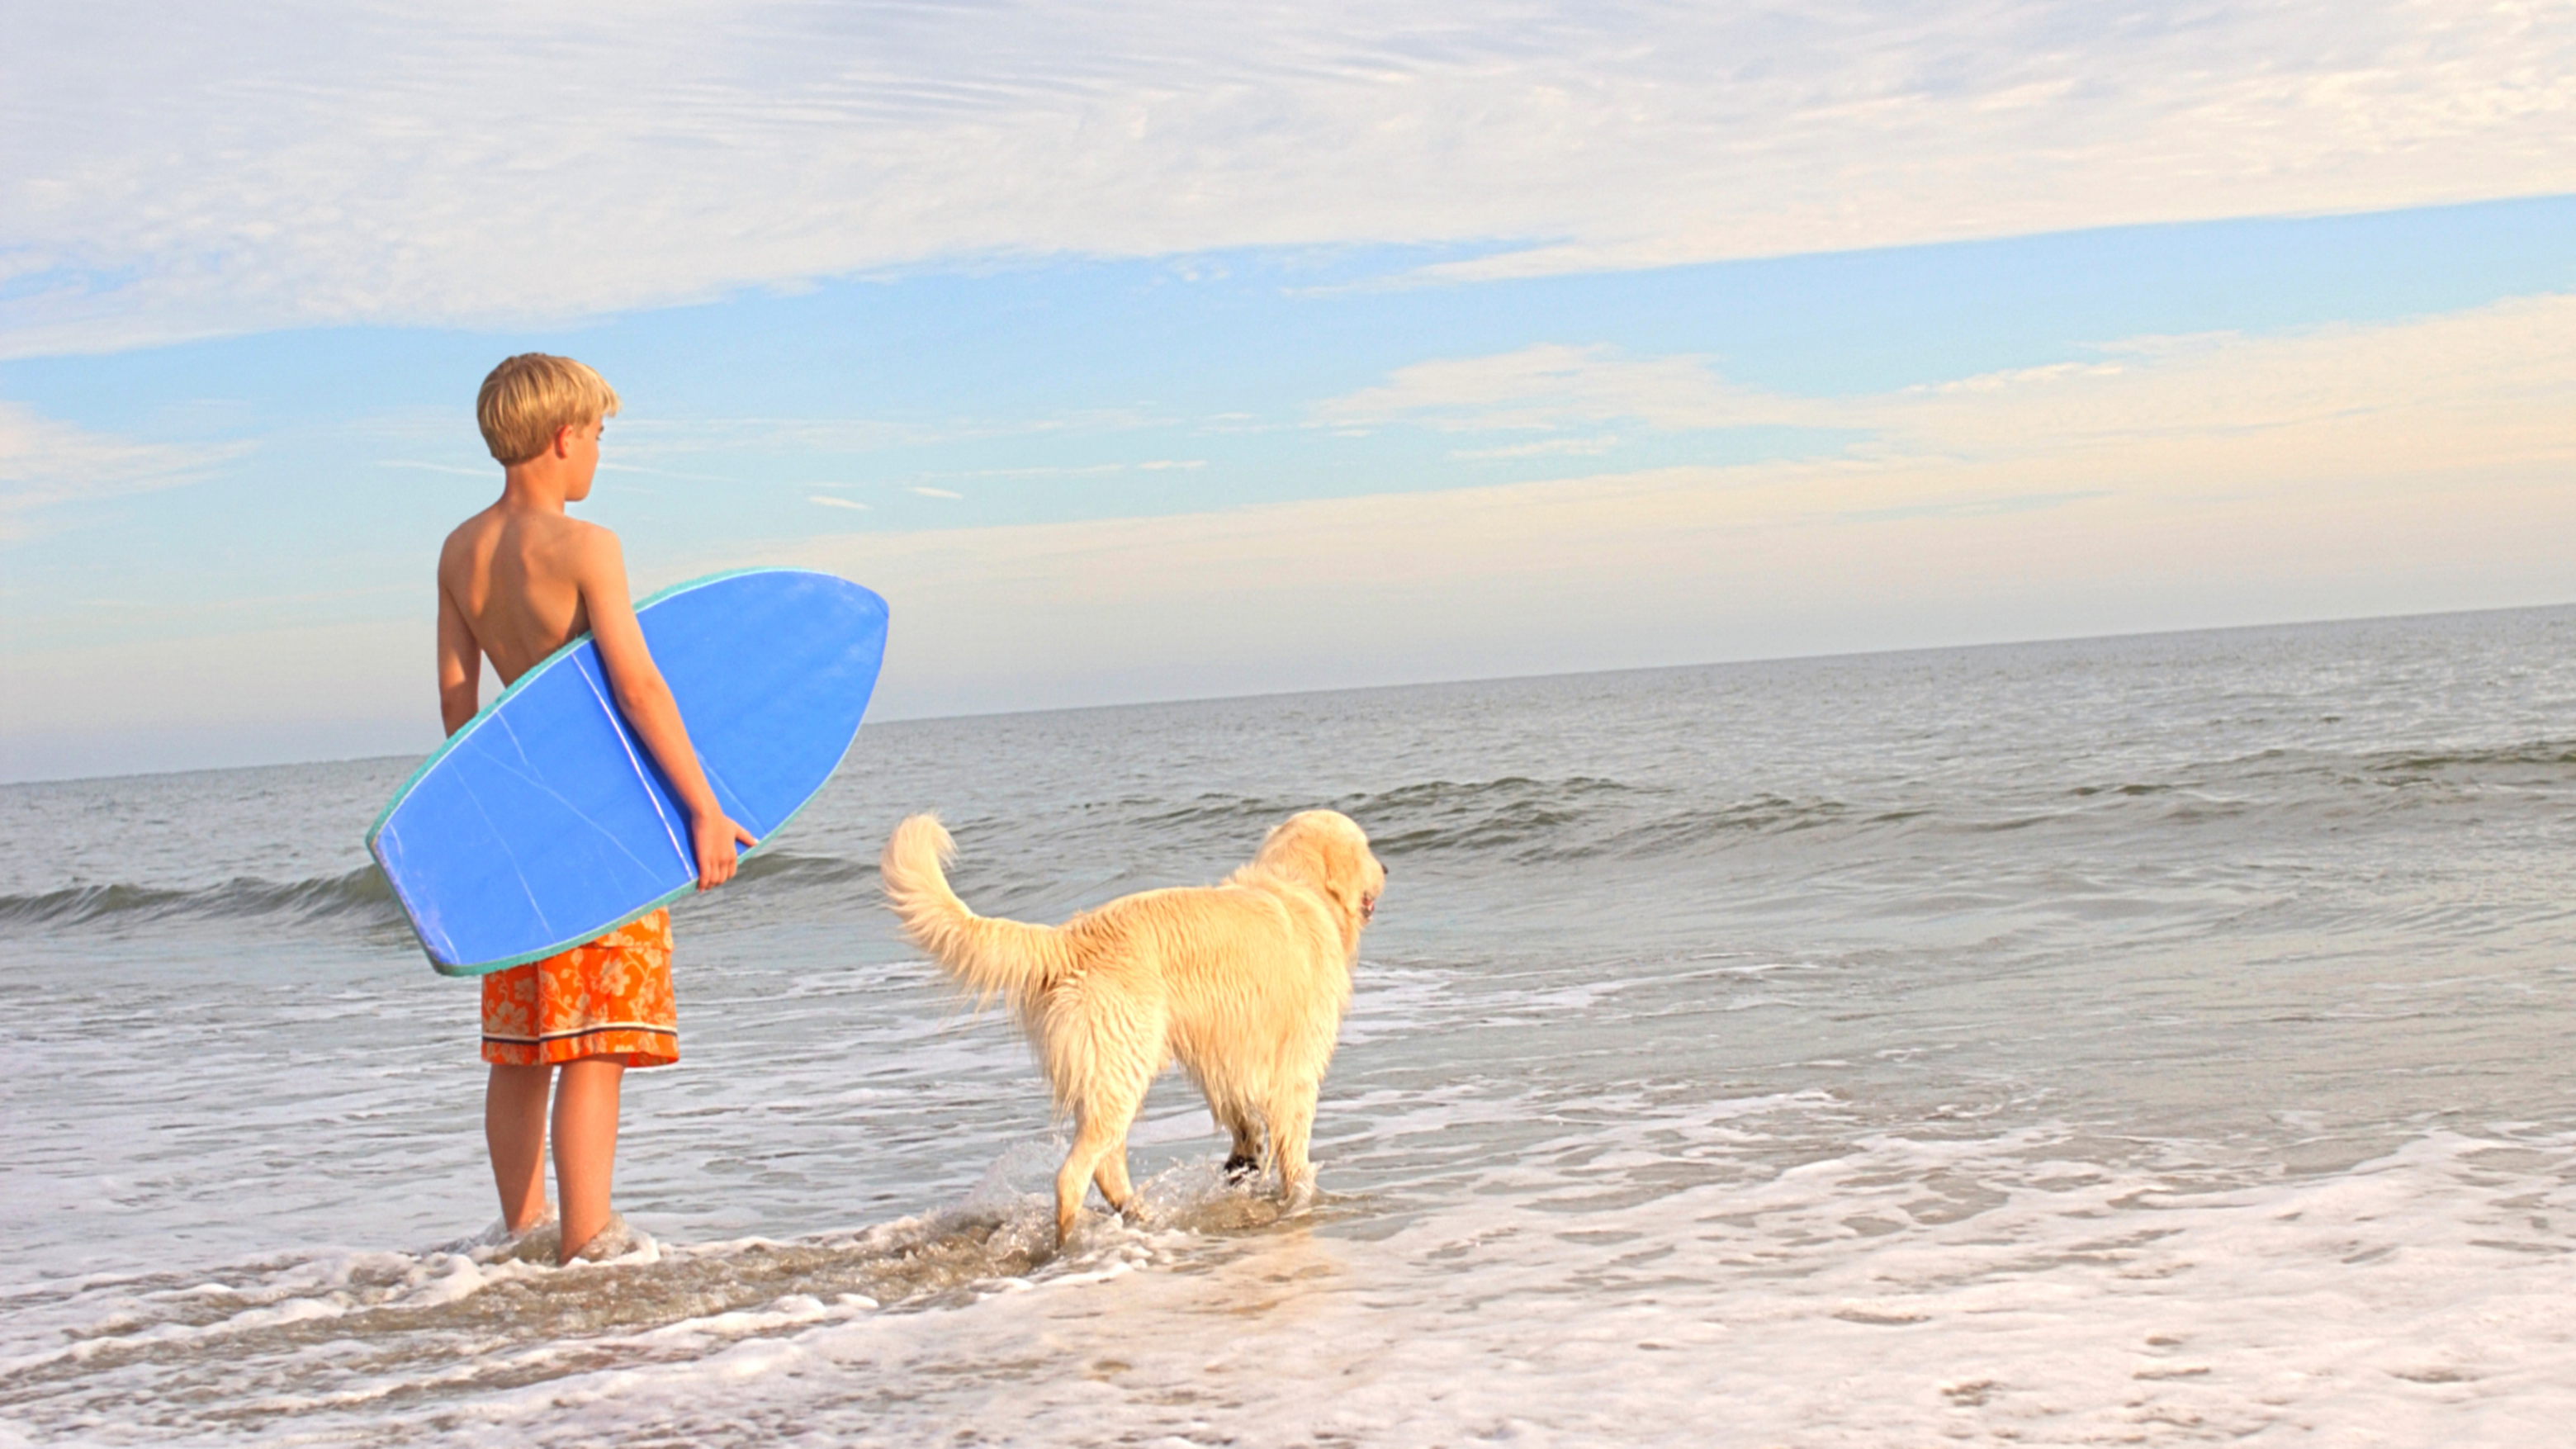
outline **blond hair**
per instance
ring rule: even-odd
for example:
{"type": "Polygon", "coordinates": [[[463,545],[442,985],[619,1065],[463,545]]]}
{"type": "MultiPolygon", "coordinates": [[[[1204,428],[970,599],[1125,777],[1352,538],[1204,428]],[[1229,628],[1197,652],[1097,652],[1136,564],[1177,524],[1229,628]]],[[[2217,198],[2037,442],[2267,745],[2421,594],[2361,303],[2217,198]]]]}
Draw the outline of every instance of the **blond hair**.
{"type": "Polygon", "coordinates": [[[478,425],[493,457],[507,466],[531,460],[551,447],[558,430],[564,426],[586,427],[620,411],[617,394],[593,368],[569,358],[538,353],[512,355],[493,369],[480,386],[476,407],[478,425]]]}

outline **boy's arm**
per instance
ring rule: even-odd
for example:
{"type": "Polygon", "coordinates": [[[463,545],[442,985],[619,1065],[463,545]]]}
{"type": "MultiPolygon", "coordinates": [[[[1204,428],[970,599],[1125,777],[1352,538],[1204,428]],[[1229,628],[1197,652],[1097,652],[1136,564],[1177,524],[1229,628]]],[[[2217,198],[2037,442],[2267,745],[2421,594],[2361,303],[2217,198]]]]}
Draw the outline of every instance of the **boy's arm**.
{"type": "Polygon", "coordinates": [[[586,529],[576,577],[588,615],[592,637],[622,715],[661,768],[690,817],[700,890],[721,884],[735,873],[738,847],[758,843],[751,834],[725,816],[702,770],[671,691],[650,655],[628,593],[621,550],[613,534],[604,529],[586,529]]]}
{"type": "Polygon", "coordinates": [[[444,732],[451,737],[479,711],[480,648],[442,577],[438,592],[437,645],[437,674],[444,732]]]}

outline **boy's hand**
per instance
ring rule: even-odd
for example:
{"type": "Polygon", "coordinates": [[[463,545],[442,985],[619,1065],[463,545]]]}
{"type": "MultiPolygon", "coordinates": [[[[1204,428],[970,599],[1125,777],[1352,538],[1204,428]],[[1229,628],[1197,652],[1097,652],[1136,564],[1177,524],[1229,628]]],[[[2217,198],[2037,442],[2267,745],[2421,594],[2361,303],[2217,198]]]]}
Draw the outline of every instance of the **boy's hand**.
{"type": "Polygon", "coordinates": [[[698,870],[698,889],[702,892],[724,883],[736,874],[739,847],[746,849],[759,843],[751,833],[716,810],[709,810],[692,818],[692,842],[698,870]]]}

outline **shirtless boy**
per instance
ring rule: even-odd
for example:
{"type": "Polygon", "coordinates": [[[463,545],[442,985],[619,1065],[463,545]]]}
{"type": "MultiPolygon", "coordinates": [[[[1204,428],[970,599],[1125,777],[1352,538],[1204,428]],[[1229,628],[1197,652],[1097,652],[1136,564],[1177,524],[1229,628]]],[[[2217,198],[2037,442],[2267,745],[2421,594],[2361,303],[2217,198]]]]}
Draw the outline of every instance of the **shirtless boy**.
{"type": "MultiPolygon", "coordinates": [[[[609,530],[567,517],[566,505],[589,497],[605,418],[619,411],[618,396],[593,369],[571,359],[533,353],[509,357],[486,377],[477,400],[478,424],[505,477],[501,499],[462,523],[443,544],[438,570],[437,672],[444,725],[451,736],[479,711],[480,654],[506,686],[582,631],[590,631],[620,710],[688,812],[700,891],[727,881],[753,837],[722,813],[697,760],[671,692],[650,656],[631,605],[619,542],[609,530]]],[[[567,953],[484,976],[482,1057],[490,1065],[485,1126],[506,1231],[517,1238],[541,1223],[550,1086],[553,1152],[560,1205],[560,1263],[580,1257],[608,1224],[622,1072],[678,1060],[667,911],[657,911],[567,953]]]]}

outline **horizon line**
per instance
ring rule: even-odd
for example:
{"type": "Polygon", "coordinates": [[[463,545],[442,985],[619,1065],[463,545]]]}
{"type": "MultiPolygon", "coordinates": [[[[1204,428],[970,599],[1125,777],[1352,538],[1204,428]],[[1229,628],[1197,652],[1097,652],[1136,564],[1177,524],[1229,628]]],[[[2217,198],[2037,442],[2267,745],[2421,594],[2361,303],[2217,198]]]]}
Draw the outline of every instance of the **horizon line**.
{"type": "MultiPolygon", "coordinates": [[[[907,725],[1268,700],[1284,700],[1423,689],[1605,677],[1721,668],[2021,648],[2039,645],[2100,643],[2244,632],[2439,619],[2576,609],[2576,599],[2545,603],[2411,611],[2406,613],[2289,619],[2178,628],[2156,628],[2093,634],[2059,635],[1799,654],[1755,655],[1664,664],[1415,680],[1399,683],[1170,697],[1147,697],[1101,703],[986,710],[862,720],[861,733],[871,726],[907,725]]],[[[256,764],[0,779],[0,790],[30,785],[53,785],[167,778],[176,776],[426,758],[432,752],[337,756],[256,764]]]]}

